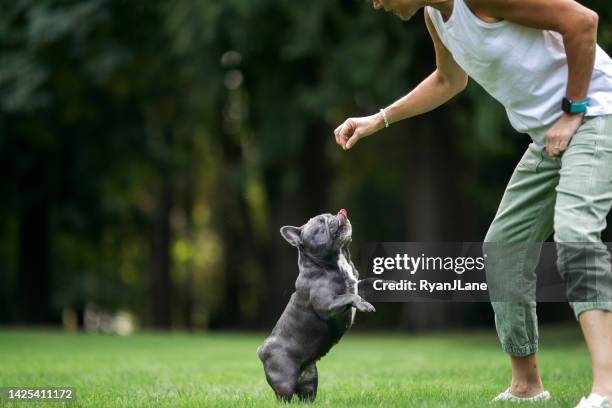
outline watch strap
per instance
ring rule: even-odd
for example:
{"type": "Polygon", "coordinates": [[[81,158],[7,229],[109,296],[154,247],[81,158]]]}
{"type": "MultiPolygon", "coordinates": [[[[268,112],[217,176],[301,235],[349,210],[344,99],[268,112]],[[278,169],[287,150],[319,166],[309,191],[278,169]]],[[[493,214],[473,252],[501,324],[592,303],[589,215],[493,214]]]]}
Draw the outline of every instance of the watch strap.
{"type": "Polygon", "coordinates": [[[589,98],[585,98],[582,102],[575,102],[567,98],[563,98],[562,108],[565,113],[571,114],[582,113],[586,112],[590,102],[589,98]]]}

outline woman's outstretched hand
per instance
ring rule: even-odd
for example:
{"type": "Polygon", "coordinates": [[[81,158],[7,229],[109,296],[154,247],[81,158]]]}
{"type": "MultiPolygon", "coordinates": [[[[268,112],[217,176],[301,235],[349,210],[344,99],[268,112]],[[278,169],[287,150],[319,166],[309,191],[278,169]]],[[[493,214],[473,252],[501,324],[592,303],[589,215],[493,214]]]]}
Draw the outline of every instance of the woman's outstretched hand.
{"type": "Polygon", "coordinates": [[[377,114],[366,117],[352,118],[347,119],[339,126],[335,129],[334,133],[337,144],[341,146],[344,150],[348,150],[354,146],[360,139],[371,135],[384,127],[384,120],[380,114],[377,114]]]}

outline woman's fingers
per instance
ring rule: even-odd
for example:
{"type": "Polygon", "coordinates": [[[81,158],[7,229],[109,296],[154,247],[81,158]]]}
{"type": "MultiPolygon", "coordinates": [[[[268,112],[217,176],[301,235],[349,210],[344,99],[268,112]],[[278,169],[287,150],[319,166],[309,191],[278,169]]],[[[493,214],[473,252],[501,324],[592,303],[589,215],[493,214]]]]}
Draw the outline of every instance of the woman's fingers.
{"type": "Polygon", "coordinates": [[[344,142],[346,142],[342,140],[342,135],[345,127],[348,121],[345,121],[339,126],[334,130],[335,139],[337,144],[344,148],[344,142]]]}
{"type": "Polygon", "coordinates": [[[346,145],[349,140],[353,134],[355,130],[355,125],[353,120],[352,119],[348,119],[343,125],[339,132],[338,139],[339,137],[339,143],[342,148],[346,150],[347,146],[346,145]]]}
{"type": "Polygon", "coordinates": [[[547,135],[547,139],[546,148],[547,152],[550,156],[555,157],[559,156],[567,149],[571,135],[568,134],[552,133],[547,135]]]}
{"type": "Polygon", "coordinates": [[[346,122],[346,121],[341,124],[334,130],[334,134],[337,135],[339,134],[339,132],[342,128],[346,122]]]}
{"type": "Polygon", "coordinates": [[[337,144],[341,146],[345,150],[352,148],[360,139],[372,133],[372,126],[368,119],[370,118],[349,118],[334,130],[335,139],[337,144]]]}
{"type": "Polygon", "coordinates": [[[361,134],[358,132],[354,132],[353,136],[348,140],[345,146],[346,151],[347,150],[353,147],[358,141],[361,137],[361,134]]]}
{"type": "Polygon", "coordinates": [[[571,136],[569,135],[566,137],[562,138],[559,142],[559,148],[560,152],[562,152],[566,151],[569,144],[570,139],[571,141],[571,136]]]}
{"type": "Polygon", "coordinates": [[[563,153],[568,147],[572,138],[582,123],[583,117],[582,115],[566,115],[564,114],[548,131],[546,135],[546,150],[549,155],[554,157],[562,155],[563,153]]]}
{"type": "Polygon", "coordinates": [[[340,131],[342,127],[342,125],[339,126],[339,127],[334,130],[334,134],[336,142],[339,145],[341,145],[340,140],[340,131]]]}
{"type": "Polygon", "coordinates": [[[546,150],[549,155],[554,157],[559,154],[558,149],[559,151],[560,145],[560,139],[558,134],[554,126],[549,130],[546,135],[546,150]]]}
{"type": "Polygon", "coordinates": [[[548,133],[546,136],[546,149],[547,153],[551,156],[553,156],[554,147],[556,142],[555,138],[552,134],[548,133]]]}

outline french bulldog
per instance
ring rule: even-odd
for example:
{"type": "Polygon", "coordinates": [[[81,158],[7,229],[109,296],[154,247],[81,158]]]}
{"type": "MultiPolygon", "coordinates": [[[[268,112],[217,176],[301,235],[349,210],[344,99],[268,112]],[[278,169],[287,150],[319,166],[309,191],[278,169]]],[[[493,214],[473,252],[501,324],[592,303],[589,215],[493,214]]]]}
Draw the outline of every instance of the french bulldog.
{"type": "Polygon", "coordinates": [[[263,364],[266,378],[278,399],[288,403],[296,393],[301,401],[313,402],[316,398],[318,383],[317,361],[327,353],[353,324],[356,310],[367,313],[374,312],[375,308],[358,294],[360,286],[366,287],[367,281],[358,281],[358,273],[350,257],[348,246],[351,241],[352,229],[346,210],[342,209],[337,215],[327,214],[317,215],[301,227],[283,226],[280,231],[283,238],[298,249],[298,262],[299,272],[295,285],[295,290],[271,334],[256,351],[263,364]]]}

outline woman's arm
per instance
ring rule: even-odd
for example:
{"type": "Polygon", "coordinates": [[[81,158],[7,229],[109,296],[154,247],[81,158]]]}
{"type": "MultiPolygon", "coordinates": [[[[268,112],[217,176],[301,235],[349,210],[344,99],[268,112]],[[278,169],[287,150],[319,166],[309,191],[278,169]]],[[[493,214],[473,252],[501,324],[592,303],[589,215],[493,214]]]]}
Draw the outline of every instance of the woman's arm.
{"type": "MultiPolygon", "coordinates": [[[[466,4],[475,12],[489,16],[503,19],[522,25],[538,29],[555,31],[562,34],[566,53],[569,71],[566,92],[568,98],[578,102],[586,98],[591,80],[595,59],[597,35],[598,15],[593,11],[572,0],[466,0],[466,4]]],[[[552,126],[547,135],[547,151],[552,155],[558,155],[567,148],[569,142],[582,122],[582,115],[568,115],[564,114],[556,124],[552,126]]],[[[561,100],[558,107],[561,109],[561,100]]]]}
{"type": "MultiPolygon", "coordinates": [[[[412,91],[386,108],[385,109],[389,124],[430,111],[443,104],[463,90],[467,86],[468,77],[455,61],[452,55],[442,43],[425,9],[425,18],[427,27],[433,41],[436,55],[436,70],[412,91]]],[[[336,141],[343,149],[348,150],[362,138],[369,136],[384,127],[384,122],[382,114],[378,113],[367,117],[357,118],[349,118],[335,130],[336,141]]]]}
{"type": "Polygon", "coordinates": [[[431,21],[426,9],[424,12],[427,29],[433,41],[436,58],[436,70],[427,78],[423,81],[410,93],[392,104],[385,109],[387,115],[390,123],[392,123],[428,112],[440,106],[465,89],[468,81],[468,76],[455,61],[452,55],[447,49],[441,41],[431,21]]]}

